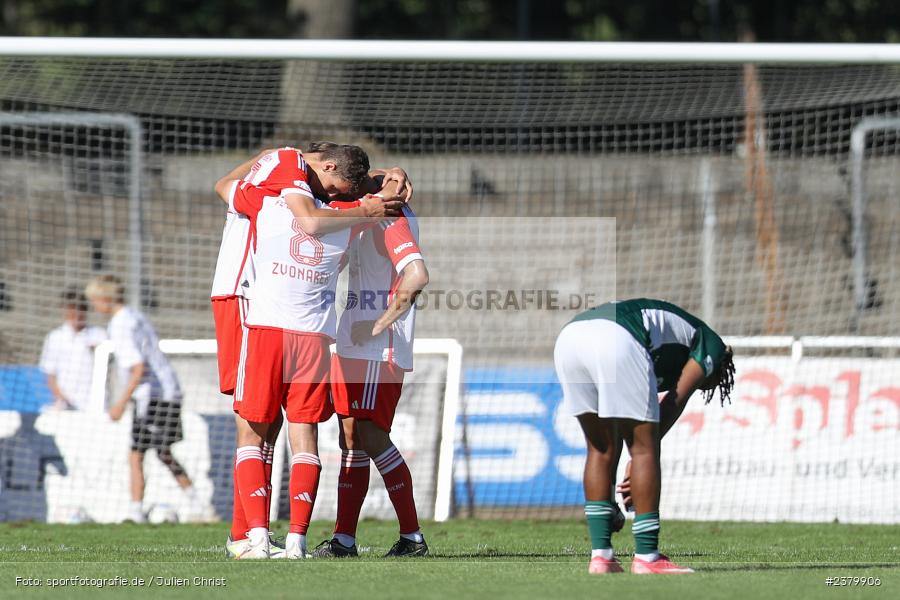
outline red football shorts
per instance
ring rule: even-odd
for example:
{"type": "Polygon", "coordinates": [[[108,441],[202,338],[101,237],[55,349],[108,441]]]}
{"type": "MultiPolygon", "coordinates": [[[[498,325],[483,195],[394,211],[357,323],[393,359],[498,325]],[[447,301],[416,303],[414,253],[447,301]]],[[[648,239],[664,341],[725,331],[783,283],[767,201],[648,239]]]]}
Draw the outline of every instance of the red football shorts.
{"type": "Polygon", "coordinates": [[[221,393],[230,395],[234,393],[237,372],[243,337],[243,318],[246,312],[244,305],[246,299],[236,296],[212,299],[212,306],[217,344],[217,351],[218,369],[221,393]]]}
{"type": "Polygon", "coordinates": [[[327,421],[334,412],[329,397],[330,339],[322,335],[290,333],[277,329],[249,328],[246,351],[242,355],[238,370],[233,409],[238,415],[250,422],[272,423],[283,406],[288,421],[294,423],[317,423],[327,421]]]}
{"type": "Polygon", "coordinates": [[[342,357],[335,354],[332,358],[331,387],[334,410],[338,415],[371,421],[384,431],[390,432],[396,410],[401,394],[405,372],[391,362],[375,361],[342,357]]]}

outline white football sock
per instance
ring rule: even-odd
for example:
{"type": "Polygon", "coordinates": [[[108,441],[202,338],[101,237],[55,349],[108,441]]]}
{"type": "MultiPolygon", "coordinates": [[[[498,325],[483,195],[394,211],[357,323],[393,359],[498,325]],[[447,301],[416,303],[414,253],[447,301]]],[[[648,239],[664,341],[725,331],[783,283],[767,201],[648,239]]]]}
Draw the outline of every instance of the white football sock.
{"type": "Polygon", "coordinates": [[[337,533],[333,533],[333,539],[337,540],[341,544],[346,547],[352,547],[355,543],[355,537],[345,534],[337,533]]]}
{"type": "Polygon", "coordinates": [[[251,545],[257,545],[267,540],[269,531],[264,527],[256,527],[250,529],[247,536],[249,538],[251,545]]]}
{"type": "Polygon", "coordinates": [[[656,560],[660,557],[660,553],[657,551],[645,554],[635,554],[634,557],[648,562],[652,562],[656,560]]]}
{"type": "Polygon", "coordinates": [[[606,560],[612,560],[614,557],[614,552],[613,548],[607,548],[603,549],[593,549],[591,554],[591,558],[601,557],[606,560]]]}
{"type": "Polygon", "coordinates": [[[424,542],[424,537],[419,529],[418,531],[412,533],[406,534],[401,534],[401,537],[408,540],[413,541],[417,543],[421,543],[424,542]]]}
{"type": "Polygon", "coordinates": [[[299,548],[305,552],[307,548],[306,536],[302,534],[289,532],[286,537],[285,542],[286,547],[292,547],[295,545],[299,546],[299,548]]]}

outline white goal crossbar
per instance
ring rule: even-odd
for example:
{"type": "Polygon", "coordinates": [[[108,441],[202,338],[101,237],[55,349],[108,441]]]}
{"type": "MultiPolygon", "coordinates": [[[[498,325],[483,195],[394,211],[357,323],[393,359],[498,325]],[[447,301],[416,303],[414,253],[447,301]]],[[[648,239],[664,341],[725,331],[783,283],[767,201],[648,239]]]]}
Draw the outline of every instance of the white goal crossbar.
{"type": "Polygon", "coordinates": [[[754,63],[826,64],[883,64],[900,63],[900,44],[686,43],[649,42],[503,42],[344,40],[291,40],[30,37],[0,37],[0,55],[41,57],[176,58],[346,60],[362,61],[569,62],[737,64],[754,63]]]}

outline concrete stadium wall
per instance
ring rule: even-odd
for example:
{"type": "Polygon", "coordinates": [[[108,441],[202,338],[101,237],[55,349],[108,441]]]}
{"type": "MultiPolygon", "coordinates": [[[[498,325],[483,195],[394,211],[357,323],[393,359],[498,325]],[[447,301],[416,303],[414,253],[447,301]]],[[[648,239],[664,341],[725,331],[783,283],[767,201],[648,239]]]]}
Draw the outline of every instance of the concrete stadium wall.
{"type": "MultiPolygon", "coordinates": [[[[616,291],[619,298],[643,295],[666,298],[699,312],[701,293],[701,157],[575,156],[384,155],[372,152],[373,166],[403,165],[416,185],[415,209],[422,218],[423,249],[432,259],[432,287],[491,285],[489,273],[474,269],[480,279],[464,282],[448,268],[435,269],[460,253],[459,226],[448,217],[525,217],[550,224],[553,218],[615,217],[617,224],[616,291]]],[[[98,190],[79,191],[78,171],[58,160],[43,162],[17,160],[0,163],[0,275],[11,310],[0,311],[0,362],[30,363],[36,360],[43,335],[58,322],[57,298],[64,285],[83,282],[94,273],[94,240],[102,240],[103,270],[122,272],[128,258],[128,200],[115,180],[98,190]]],[[[212,325],[207,299],[221,233],[224,207],[211,190],[212,182],[244,157],[234,156],[148,157],[143,185],[145,234],[145,277],[152,304],[148,311],[164,337],[212,337],[212,325]]],[[[853,307],[850,284],[849,220],[850,202],[844,161],[826,157],[803,159],[769,159],[779,237],[780,290],[786,317],[786,333],[798,335],[848,333],[853,307]]],[[[716,242],[717,311],[712,324],[726,334],[766,334],[764,287],[766,280],[760,259],[753,198],[745,189],[745,161],[738,156],[709,159],[718,219],[716,242]]],[[[900,335],[900,178],[891,159],[872,159],[867,162],[868,223],[871,276],[878,281],[877,307],[864,314],[858,334],[900,335]]],[[[497,360],[498,350],[517,360],[549,361],[554,333],[572,315],[549,311],[530,313],[527,319],[500,323],[484,315],[425,312],[419,320],[418,335],[458,337],[473,360],[497,360]]],[[[537,289],[598,285],[588,277],[562,280],[552,265],[572,265],[571,250],[565,246],[535,245],[523,221],[512,219],[505,228],[502,220],[478,239],[483,251],[507,266],[535,265],[505,284],[537,289]]]]}

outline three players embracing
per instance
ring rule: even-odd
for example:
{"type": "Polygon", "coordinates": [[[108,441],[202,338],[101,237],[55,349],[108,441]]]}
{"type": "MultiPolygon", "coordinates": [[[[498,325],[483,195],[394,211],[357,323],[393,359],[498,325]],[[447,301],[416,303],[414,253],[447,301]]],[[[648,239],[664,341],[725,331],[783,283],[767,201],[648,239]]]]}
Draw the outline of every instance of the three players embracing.
{"type": "Polygon", "coordinates": [[[316,550],[319,556],[355,555],[355,529],[368,481],[368,449],[386,481],[401,524],[401,537],[391,555],[423,555],[428,551],[418,527],[409,471],[388,435],[405,371],[411,369],[415,295],[427,282],[427,272],[417,244],[414,215],[405,203],[413,192],[402,169],[369,172],[368,156],[357,146],[322,142],[312,144],[305,153],[293,148],[265,151],[239,166],[216,183],[216,192],[229,206],[212,297],[217,334],[221,392],[234,394],[238,445],[235,457],[235,511],[226,552],[236,558],[308,557],[306,535],[317,492],[321,466],[318,456],[318,424],[330,418],[335,409],[342,418],[342,483],[339,487],[339,518],[334,537],[316,550]],[[290,477],[290,527],[283,549],[273,542],[269,529],[269,502],[271,495],[271,454],[284,410],[292,453],[290,477]],[[385,284],[389,305],[377,313],[346,310],[339,335],[334,301],[338,275],[348,249],[352,247],[354,257],[350,283],[358,288],[376,281],[385,284]],[[329,346],[337,337],[340,345],[333,369],[329,346]],[[333,406],[330,400],[332,372],[336,375],[333,406]],[[380,248],[380,259],[367,256],[380,248]]]}

